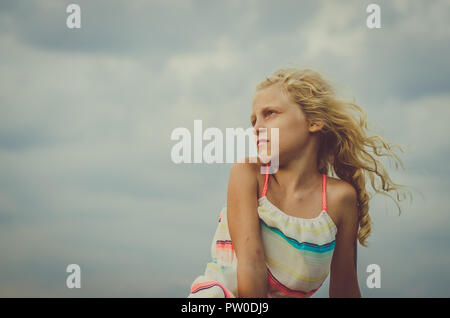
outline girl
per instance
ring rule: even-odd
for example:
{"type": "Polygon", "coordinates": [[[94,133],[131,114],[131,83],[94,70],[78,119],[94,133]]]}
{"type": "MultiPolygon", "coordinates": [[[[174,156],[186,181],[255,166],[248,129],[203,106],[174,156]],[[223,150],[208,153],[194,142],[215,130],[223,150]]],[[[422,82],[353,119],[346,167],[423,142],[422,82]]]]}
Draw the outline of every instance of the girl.
{"type": "Polygon", "coordinates": [[[333,88],[318,72],[308,69],[280,69],[257,86],[252,105],[251,121],[258,143],[258,149],[263,146],[271,150],[271,128],[278,128],[279,140],[274,153],[267,153],[269,159],[278,156],[279,163],[277,173],[271,173],[269,164],[264,165],[259,161],[233,164],[230,173],[226,206],[220,211],[219,222],[211,247],[212,261],[207,264],[204,275],[198,276],[192,283],[188,297],[309,297],[317,291],[330,273],[329,297],[361,297],[357,279],[357,241],[366,248],[371,229],[371,219],[369,215],[369,201],[371,197],[365,188],[368,177],[375,192],[384,194],[392,198],[400,210],[398,203],[388,192],[397,191],[397,201],[402,201],[401,186],[393,182],[376,156],[385,156],[394,159],[396,168],[402,163],[392,150],[399,146],[385,141],[381,136],[366,136],[367,116],[363,109],[354,103],[337,98],[333,88]],[[376,175],[382,180],[379,188],[375,183],[376,175]],[[330,177],[330,172],[339,178],[330,177]]]}

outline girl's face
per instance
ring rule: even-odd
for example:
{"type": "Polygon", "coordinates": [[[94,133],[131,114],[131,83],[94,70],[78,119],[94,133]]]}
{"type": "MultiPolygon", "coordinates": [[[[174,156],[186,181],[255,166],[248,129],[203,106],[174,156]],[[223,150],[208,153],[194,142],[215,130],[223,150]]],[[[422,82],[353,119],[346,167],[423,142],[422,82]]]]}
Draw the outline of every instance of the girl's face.
{"type": "Polygon", "coordinates": [[[254,128],[254,132],[258,147],[258,153],[261,155],[267,154],[269,158],[278,155],[279,164],[281,164],[299,156],[310,138],[310,133],[315,130],[309,124],[304,114],[299,105],[292,101],[280,87],[277,83],[255,93],[252,105],[251,123],[254,128]],[[271,128],[278,128],[278,141],[276,136],[272,136],[271,128]],[[265,138],[267,140],[267,144],[262,143],[265,138]],[[266,133],[261,129],[266,127],[266,133]]]}

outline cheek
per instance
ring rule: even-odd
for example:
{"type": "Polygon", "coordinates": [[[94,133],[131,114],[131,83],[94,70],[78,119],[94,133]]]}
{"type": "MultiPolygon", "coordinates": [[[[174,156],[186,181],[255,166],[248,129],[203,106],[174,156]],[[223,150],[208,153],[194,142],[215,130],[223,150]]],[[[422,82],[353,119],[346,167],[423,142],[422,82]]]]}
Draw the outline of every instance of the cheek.
{"type": "Polygon", "coordinates": [[[308,136],[308,132],[301,123],[296,125],[292,125],[288,127],[284,127],[279,129],[279,147],[281,151],[286,150],[293,149],[301,146],[306,140],[308,136]]]}
{"type": "Polygon", "coordinates": [[[280,140],[283,139],[291,140],[294,139],[301,139],[305,137],[308,133],[308,130],[306,129],[304,124],[297,121],[295,121],[286,126],[280,127],[279,132],[280,140]]]}
{"type": "Polygon", "coordinates": [[[302,117],[297,114],[285,114],[289,116],[279,116],[276,120],[272,121],[272,127],[267,127],[268,137],[273,144],[272,146],[274,150],[278,147],[278,149],[282,152],[288,151],[302,146],[305,142],[308,137],[309,133],[306,119],[302,117]],[[276,140],[275,136],[270,128],[277,127],[278,129],[278,143],[276,140]]]}

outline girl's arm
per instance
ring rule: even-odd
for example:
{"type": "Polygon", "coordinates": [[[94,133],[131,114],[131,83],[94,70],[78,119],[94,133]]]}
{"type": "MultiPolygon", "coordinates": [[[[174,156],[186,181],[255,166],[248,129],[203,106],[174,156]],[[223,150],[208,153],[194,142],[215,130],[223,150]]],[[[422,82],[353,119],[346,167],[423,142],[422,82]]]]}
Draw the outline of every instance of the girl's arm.
{"type": "Polygon", "coordinates": [[[342,189],[342,193],[337,201],[336,208],[338,212],[339,221],[335,247],[331,264],[331,274],[330,281],[329,296],[333,298],[345,297],[350,298],[361,297],[358,282],[356,264],[356,254],[358,225],[357,194],[356,190],[350,184],[346,183],[342,189]]]}
{"type": "Polygon", "coordinates": [[[258,186],[255,169],[259,170],[258,164],[246,163],[234,163],[230,172],[227,199],[227,213],[230,236],[233,243],[237,259],[237,267],[238,297],[257,297],[261,298],[267,296],[267,271],[265,260],[264,248],[261,239],[259,218],[257,210],[258,206],[257,195],[258,186]]]}

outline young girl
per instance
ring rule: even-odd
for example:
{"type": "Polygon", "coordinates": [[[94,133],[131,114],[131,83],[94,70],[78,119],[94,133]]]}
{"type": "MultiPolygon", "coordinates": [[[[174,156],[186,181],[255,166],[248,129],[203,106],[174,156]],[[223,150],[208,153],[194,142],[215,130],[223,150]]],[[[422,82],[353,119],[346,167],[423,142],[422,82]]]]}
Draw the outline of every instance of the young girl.
{"type": "Polygon", "coordinates": [[[278,171],[271,173],[269,163],[263,165],[260,161],[233,164],[230,173],[227,202],[220,213],[218,226],[211,245],[212,261],[207,264],[205,272],[192,283],[188,297],[309,297],[317,291],[330,273],[329,297],[361,297],[357,279],[357,241],[367,248],[367,239],[371,232],[371,219],[369,215],[369,194],[366,190],[366,182],[369,178],[373,189],[392,198],[400,210],[398,203],[388,192],[397,191],[397,200],[401,202],[400,186],[392,181],[377,156],[386,156],[394,160],[396,168],[403,165],[392,150],[396,145],[385,141],[381,136],[366,136],[367,120],[366,113],[357,104],[337,98],[331,85],[319,73],[309,69],[280,69],[257,86],[253,100],[251,120],[258,143],[258,149],[264,145],[271,151],[271,128],[278,128],[279,136],[276,153],[268,153],[268,157],[278,156],[278,171]],[[375,182],[377,175],[382,181],[378,188],[375,182]],[[339,178],[330,177],[330,172],[339,178]]]}

